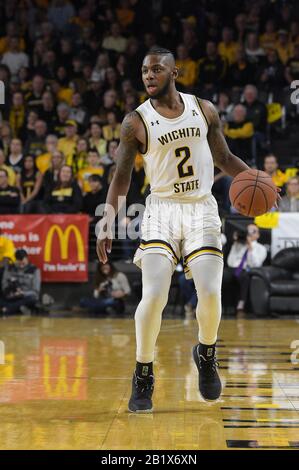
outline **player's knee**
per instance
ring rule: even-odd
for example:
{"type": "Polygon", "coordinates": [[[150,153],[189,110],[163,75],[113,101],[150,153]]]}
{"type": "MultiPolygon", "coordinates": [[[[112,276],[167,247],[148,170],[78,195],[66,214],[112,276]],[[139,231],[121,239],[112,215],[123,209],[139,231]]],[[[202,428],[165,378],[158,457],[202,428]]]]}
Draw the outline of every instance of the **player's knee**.
{"type": "Polygon", "coordinates": [[[161,289],[157,288],[152,288],[147,290],[147,291],[143,293],[142,300],[143,305],[147,307],[148,310],[153,311],[157,311],[161,310],[162,311],[166,305],[168,298],[168,293],[161,291],[161,289]]]}

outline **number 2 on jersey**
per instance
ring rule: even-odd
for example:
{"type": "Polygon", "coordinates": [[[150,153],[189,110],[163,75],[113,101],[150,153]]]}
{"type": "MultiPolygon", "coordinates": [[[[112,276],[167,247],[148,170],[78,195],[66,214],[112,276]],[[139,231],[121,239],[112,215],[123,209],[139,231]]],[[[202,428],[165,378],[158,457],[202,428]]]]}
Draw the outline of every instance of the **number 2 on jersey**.
{"type": "Polygon", "coordinates": [[[194,173],[192,165],[187,166],[187,168],[185,167],[184,166],[191,156],[190,148],[186,146],[175,149],[175,153],[176,157],[182,157],[184,154],[184,158],[181,161],[177,166],[180,179],[181,178],[183,178],[194,175],[194,173]]]}

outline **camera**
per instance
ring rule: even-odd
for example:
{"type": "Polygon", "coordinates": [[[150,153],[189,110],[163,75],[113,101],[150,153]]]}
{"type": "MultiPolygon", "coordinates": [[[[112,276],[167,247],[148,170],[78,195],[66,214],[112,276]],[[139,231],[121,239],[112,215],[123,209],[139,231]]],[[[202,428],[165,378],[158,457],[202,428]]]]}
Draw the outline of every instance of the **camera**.
{"type": "Polygon", "coordinates": [[[101,296],[106,298],[111,296],[112,288],[112,282],[109,280],[108,280],[103,283],[102,284],[101,286],[103,289],[100,294],[101,296]]]}
{"type": "Polygon", "coordinates": [[[13,278],[13,277],[9,279],[8,284],[4,291],[4,294],[6,298],[15,298],[19,297],[19,294],[17,292],[20,287],[19,283],[16,278],[13,278]]]}

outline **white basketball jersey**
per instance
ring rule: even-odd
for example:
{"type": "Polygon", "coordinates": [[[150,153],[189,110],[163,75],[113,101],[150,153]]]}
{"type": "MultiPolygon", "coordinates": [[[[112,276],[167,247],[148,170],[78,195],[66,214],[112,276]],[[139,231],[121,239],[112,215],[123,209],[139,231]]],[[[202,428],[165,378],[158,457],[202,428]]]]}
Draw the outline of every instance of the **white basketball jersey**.
{"type": "Polygon", "coordinates": [[[178,200],[192,201],[197,200],[210,193],[214,179],[214,169],[213,160],[207,139],[208,125],[201,108],[200,102],[194,95],[180,93],[184,106],[184,111],[179,117],[170,119],[162,116],[155,110],[149,99],[136,109],[145,126],[147,136],[146,149],[143,157],[145,173],[150,183],[151,193],[162,198],[172,198],[178,200]]]}

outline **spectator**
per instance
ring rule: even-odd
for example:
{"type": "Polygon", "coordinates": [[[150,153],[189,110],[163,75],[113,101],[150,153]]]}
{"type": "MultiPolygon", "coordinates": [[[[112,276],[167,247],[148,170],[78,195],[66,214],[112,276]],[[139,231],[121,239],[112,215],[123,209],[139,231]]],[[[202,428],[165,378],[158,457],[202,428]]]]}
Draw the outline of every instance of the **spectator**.
{"type": "Polygon", "coordinates": [[[217,48],[215,42],[209,41],[206,47],[206,56],[202,58],[199,62],[199,82],[201,86],[205,90],[212,90],[212,92],[216,90],[217,86],[223,82],[225,78],[227,70],[227,61],[217,54],[217,48]]]}
{"type": "Polygon", "coordinates": [[[124,301],[126,296],[130,294],[131,290],[128,280],[125,274],[116,270],[113,265],[108,263],[104,264],[98,263],[96,275],[95,286],[93,297],[80,299],[80,306],[88,309],[90,313],[97,315],[112,314],[122,314],[125,309],[125,305],[124,301]]]}
{"type": "Polygon", "coordinates": [[[29,59],[28,55],[20,50],[19,41],[19,36],[12,36],[9,40],[9,50],[3,54],[2,60],[2,64],[6,65],[9,69],[12,75],[17,75],[21,67],[29,67],[29,59]]]}
{"type": "Polygon", "coordinates": [[[88,113],[85,107],[83,106],[81,97],[80,93],[76,92],[75,92],[72,97],[70,112],[69,116],[70,120],[74,120],[82,131],[85,131],[87,127],[88,119],[88,113]]]}
{"type": "Polygon", "coordinates": [[[281,212],[299,212],[299,178],[297,177],[293,177],[288,180],[287,184],[286,195],[282,197],[282,198],[279,202],[279,206],[278,210],[281,212]]]}
{"type": "Polygon", "coordinates": [[[114,111],[110,111],[108,112],[107,113],[107,125],[103,125],[103,136],[106,141],[109,141],[113,139],[119,139],[120,137],[121,122],[118,122],[116,113],[114,111]]]}
{"type": "Polygon", "coordinates": [[[279,169],[277,157],[273,154],[269,154],[264,157],[264,170],[270,177],[271,175],[272,180],[275,185],[276,186],[282,188],[286,182],[287,178],[286,174],[279,169]]]}
{"type": "Polygon", "coordinates": [[[227,263],[228,267],[224,269],[224,276],[223,283],[225,287],[233,281],[236,281],[240,289],[239,298],[236,309],[240,315],[244,314],[246,302],[248,297],[250,278],[249,272],[251,268],[261,267],[266,259],[267,255],[267,251],[265,247],[258,242],[260,235],[259,228],[254,224],[249,224],[247,227],[247,232],[234,232],[234,240],[227,259],[227,263]]]}
{"type": "Polygon", "coordinates": [[[34,155],[36,157],[46,152],[46,144],[45,142],[47,134],[47,126],[46,122],[39,119],[35,122],[34,127],[34,135],[31,137],[29,137],[26,143],[25,148],[25,153],[28,154],[34,155]]]}
{"type": "Polygon", "coordinates": [[[65,160],[63,153],[55,149],[51,154],[50,159],[50,164],[49,168],[45,171],[43,179],[43,183],[44,189],[51,187],[53,184],[58,182],[58,179],[60,170],[64,164],[65,160]]]}
{"type": "Polygon", "coordinates": [[[72,167],[75,176],[81,170],[87,167],[88,165],[87,159],[89,147],[88,140],[82,137],[78,139],[75,154],[73,159],[73,163],[72,167]]]}
{"type": "Polygon", "coordinates": [[[227,61],[229,65],[231,65],[235,63],[237,58],[236,56],[237,48],[237,44],[233,39],[233,32],[231,28],[225,27],[222,31],[222,41],[219,43],[218,48],[218,52],[220,56],[224,57],[227,61]]]}
{"type": "Polygon", "coordinates": [[[25,108],[23,94],[20,92],[14,92],[12,100],[12,105],[10,109],[9,116],[9,122],[13,137],[20,138],[24,128],[25,124],[25,108]]]}
{"type": "Polygon", "coordinates": [[[0,169],[0,214],[15,214],[19,213],[20,209],[20,194],[18,188],[14,186],[10,186],[8,183],[8,172],[4,169],[0,169]]]}
{"type": "MultiPolygon", "coordinates": [[[[8,21],[5,26],[6,28],[6,36],[1,37],[0,40],[0,55],[2,55],[9,51],[10,45],[10,39],[16,37],[16,36],[18,32],[18,27],[16,23],[12,21],[8,21]]],[[[25,43],[24,38],[20,37],[19,38],[19,50],[24,52],[25,48],[25,43]]]]}
{"type": "Polygon", "coordinates": [[[66,165],[72,166],[74,156],[76,149],[78,138],[77,129],[77,123],[73,120],[68,120],[65,124],[65,137],[61,137],[58,141],[58,149],[64,154],[66,161],[66,165]]]}
{"type": "Polygon", "coordinates": [[[7,173],[8,175],[8,182],[9,186],[14,186],[16,181],[16,175],[14,171],[10,166],[5,163],[6,160],[5,155],[3,149],[0,149],[0,170],[4,169],[7,173]]]}
{"type": "Polygon", "coordinates": [[[90,215],[90,217],[94,217],[97,206],[101,204],[105,203],[106,196],[107,192],[103,189],[103,180],[99,175],[95,174],[91,174],[88,178],[88,183],[91,189],[83,198],[83,206],[82,211],[90,215]]]}
{"type": "Polygon", "coordinates": [[[255,161],[257,160],[258,154],[258,149],[265,145],[267,124],[267,110],[266,106],[262,102],[258,100],[257,94],[257,88],[252,85],[246,85],[244,92],[244,105],[247,111],[247,119],[253,124],[254,130],[254,143],[253,152],[255,161]]]}
{"type": "Polygon", "coordinates": [[[268,93],[272,92],[273,93],[277,94],[285,84],[284,73],[284,67],[280,60],[278,56],[277,51],[269,49],[267,53],[266,59],[264,63],[260,68],[258,72],[258,79],[261,84],[263,89],[268,93]]]}
{"type": "Polygon", "coordinates": [[[42,95],[42,100],[41,107],[39,111],[39,115],[40,119],[46,122],[47,126],[49,132],[53,132],[57,123],[58,118],[55,106],[55,101],[53,95],[50,91],[45,91],[42,95]]]}
{"type": "Polygon", "coordinates": [[[246,45],[246,54],[250,63],[258,65],[259,64],[260,64],[262,60],[265,55],[265,52],[262,47],[260,47],[259,43],[259,39],[257,33],[253,32],[249,32],[247,36],[246,45]]]}
{"type": "Polygon", "coordinates": [[[216,107],[221,121],[226,122],[230,119],[233,108],[234,108],[232,103],[230,103],[230,99],[228,94],[224,92],[220,92],[218,97],[218,101],[216,107]]]}
{"type": "Polygon", "coordinates": [[[27,252],[23,249],[18,249],[15,253],[15,263],[6,266],[4,270],[2,281],[2,290],[5,298],[0,300],[0,307],[2,315],[12,315],[20,312],[26,314],[31,313],[32,309],[36,306],[40,296],[41,280],[40,271],[37,267],[30,263],[27,252]]]}
{"type": "Polygon", "coordinates": [[[75,14],[74,8],[72,4],[66,0],[52,0],[50,6],[48,10],[48,19],[55,27],[59,31],[63,31],[70,20],[75,14]]]}
{"type": "Polygon", "coordinates": [[[104,168],[101,162],[100,156],[96,149],[90,149],[88,153],[87,160],[87,166],[79,171],[77,177],[79,185],[84,193],[87,193],[91,191],[91,188],[88,181],[89,175],[96,174],[102,177],[104,173],[104,168]]]}
{"type": "Polygon", "coordinates": [[[96,77],[91,76],[91,81],[89,85],[89,89],[84,93],[83,97],[83,101],[86,107],[89,111],[90,115],[97,114],[97,113],[99,109],[99,103],[101,102],[103,94],[103,81],[96,77]]]}
{"type": "Polygon", "coordinates": [[[15,247],[13,241],[9,238],[7,236],[3,235],[1,229],[0,230],[0,297],[1,299],[2,281],[2,280],[4,269],[6,265],[15,261],[15,247]]]}
{"type": "Polygon", "coordinates": [[[270,50],[275,50],[276,43],[277,37],[277,33],[275,27],[275,22],[271,19],[270,19],[266,21],[265,27],[265,31],[260,37],[260,44],[263,49],[266,53],[270,50]]]}
{"type": "Polygon", "coordinates": [[[45,86],[45,82],[44,77],[39,74],[35,74],[32,80],[32,90],[27,94],[25,98],[26,100],[27,106],[32,109],[35,109],[38,114],[39,114],[42,109],[42,97],[44,92],[45,86]]]}
{"type": "Polygon", "coordinates": [[[114,139],[108,142],[108,144],[107,154],[106,154],[101,158],[101,162],[105,167],[105,176],[108,170],[108,173],[110,168],[110,167],[116,164],[116,152],[119,144],[119,140],[114,139]]]}
{"type": "Polygon", "coordinates": [[[22,211],[26,213],[34,213],[36,205],[32,203],[34,203],[38,198],[42,185],[43,178],[41,173],[37,169],[34,156],[30,155],[26,155],[24,158],[24,166],[21,172],[17,177],[17,187],[19,188],[21,196],[22,211]]]}
{"type": "Polygon", "coordinates": [[[0,147],[3,151],[6,157],[8,157],[10,150],[10,148],[12,136],[11,128],[10,128],[9,124],[4,122],[0,127],[0,147]]]}
{"type": "Polygon", "coordinates": [[[120,114],[120,110],[118,105],[117,104],[117,93],[116,91],[111,89],[112,90],[108,90],[104,93],[103,100],[103,106],[100,107],[98,115],[99,117],[99,121],[102,125],[103,124],[107,122],[107,116],[110,111],[111,111],[115,112],[117,116],[120,114]]]}
{"type": "Polygon", "coordinates": [[[95,148],[101,156],[105,154],[106,152],[107,143],[105,139],[103,138],[102,137],[102,130],[101,125],[97,122],[93,122],[90,127],[90,133],[89,144],[90,148],[95,148]]]}
{"type": "Polygon", "coordinates": [[[51,160],[53,153],[57,150],[58,140],[58,139],[56,135],[49,134],[46,138],[45,143],[46,148],[46,152],[37,156],[36,159],[36,166],[39,171],[43,174],[47,171],[50,166],[51,160]]]}
{"type": "Polygon", "coordinates": [[[291,58],[292,54],[292,46],[290,42],[289,43],[288,33],[286,30],[282,29],[278,31],[278,39],[276,45],[276,50],[281,61],[284,65],[287,64],[288,60],[291,58]]]}
{"type": "Polygon", "coordinates": [[[187,92],[192,90],[197,80],[197,66],[195,61],[190,58],[187,47],[183,44],[180,44],[177,48],[177,54],[176,65],[178,68],[178,77],[176,82],[183,86],[183,90],[187,92]]]}
{"type": "Polygon", "coordinates": [[[298,43],[294,45],[294,53],[291,58],[287,61],[285,72],[285,76],[286,80],[289,85],[295,80],[299,80],[299,43],[298,43]]]}
{"type": "Polygon", "coordinates": [[[246,108],[242,105],[236,105],[233,111],[233,121],[227,122],[224,126],[224,132],[229,146],[232,152],[239,156],[247,162],[252,162],[252,138],[254,133],[254,129],[252,123],[247,119],[246,114],[246,108]]]}
{"type": "Polygon", "coordinates": [[[44,200],[45,206],[47,213],[76,213],[80,212],[82,205],[82,194],[80,188],[74,179],[72,169],[69,165],[63,165],[59,172],[57,184],[56,182],[50,187],[46,189],[44,200]]]}
{"type": "Polygon", "coordinates": [[[23,167],[23,160],[22,143],[20,139],[15,138],[11,140],[10,149],[10,153],[8,157],[8,163],[11,167],[16,173],[20,173],[23,167]]]}
{"type": "Polygon", "coordinates": [[[102,46],[102,48],[110,51],[114,51],[120,53],[121,53],[125,52],[127,44],[127,39],[123,36],[121,34],[120,25],[116,22],[115,22],[111,24],[110,33],[103,41],[102,46]]]}
{"type": "Polygon", "coordinates": [[[58,104],[57,108],[57,112],[58,118],[56,124],[55,122],[54,133],[59,137],[64,137],[65,135],[65,131],[66,123],[69,119],[70,109],[69,105],[63,102],[58,104]]]}

